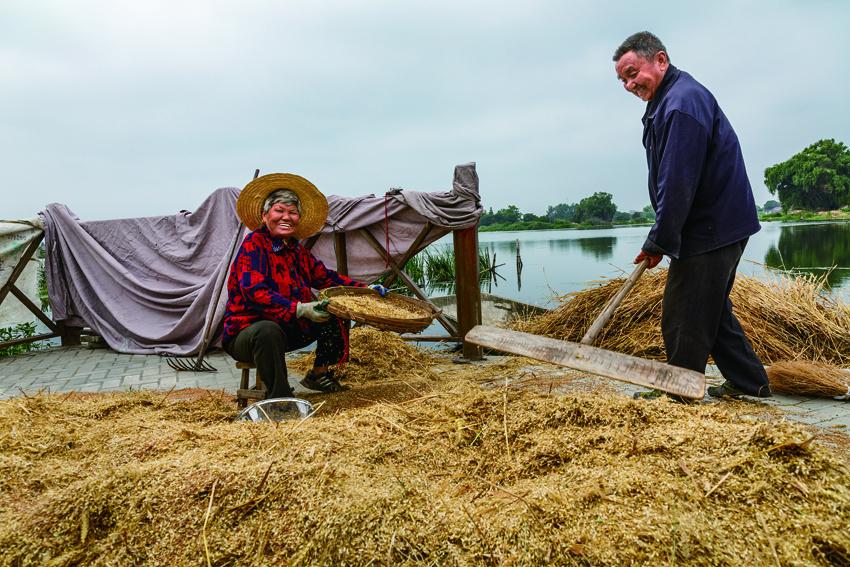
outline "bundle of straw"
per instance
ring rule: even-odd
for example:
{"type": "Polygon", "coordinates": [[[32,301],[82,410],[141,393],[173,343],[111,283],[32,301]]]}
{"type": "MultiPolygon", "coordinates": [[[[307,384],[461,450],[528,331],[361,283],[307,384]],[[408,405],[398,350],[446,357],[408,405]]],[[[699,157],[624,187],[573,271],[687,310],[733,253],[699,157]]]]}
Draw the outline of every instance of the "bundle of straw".
{"type": "MultiPolygon", "coordinates": [[[[738,275],[730,297],[734,311],[758,356],[767,364],[782,360],[804,359],[846,366],[850,363],[850,306],[823,293],[824,280],[801,276],[793,277],[777,276],[769,282],[738,275]]],[[[662,301],[667,274],[667,270],[654,270],[645,273],[626,297],[594,344],[602,348],[646,358],[664,360],[665,352],[660,326],[662,301]]],[[[514,324],[518,330],[574,342],[579,341],[608,301],[624,283],[625,278],[617,278],[597,287],[564,296],[560,306],[547,314],[514,324]]]]}
{"type": "Polygon", "coordinates": [[[850,373],[831,365],[810,361],[799,360],[795,361],[784,361],[775,363],[767,369],[767,373],[771,388],[775,392],[795,395],[833,398],[841,400],[850,400],[850,373]]]}

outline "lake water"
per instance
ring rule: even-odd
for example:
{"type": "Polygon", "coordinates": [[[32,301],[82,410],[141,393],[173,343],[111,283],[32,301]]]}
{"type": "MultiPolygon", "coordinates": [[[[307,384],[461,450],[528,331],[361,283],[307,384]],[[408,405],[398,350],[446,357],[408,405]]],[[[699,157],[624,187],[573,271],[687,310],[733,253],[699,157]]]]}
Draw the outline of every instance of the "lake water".
{"type": "MultiPolygon", "coordinates": [[[[603,279],[628,275],[634,268],[632,262],[644,241],[650,227],[636,226],[593,230],[558,230],[479,233],[479,247],[496,256],[499,278],[482,286],[483,291],[542,306],[553,306],[555,296],[583,289],[603,279]],[[517,241],[523,264],[522,269],[518,274],[516,262],[517,241]]],[[[766,278],[777,269],[799,269],[804,272],[822,275],[835,266],[827,278],[832,294],[846,301],[850,301],[850,223],[788,223],[764,222],[760,232],[750,238],[738,270],[738,274],[766,278]]],[[[450,237],[439,244],[450,245],[450,237]]],[[[669,265],[666,258],[660,266],[669,265]]]]}

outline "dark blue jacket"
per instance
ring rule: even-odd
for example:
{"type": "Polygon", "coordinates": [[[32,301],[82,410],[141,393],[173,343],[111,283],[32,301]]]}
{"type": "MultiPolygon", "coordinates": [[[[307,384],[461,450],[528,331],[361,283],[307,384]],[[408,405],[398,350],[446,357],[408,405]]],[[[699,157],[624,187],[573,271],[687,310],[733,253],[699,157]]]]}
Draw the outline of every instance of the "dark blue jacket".
{"type": "Polygon", "coordinates": [[[650,199],[656,214],[656,220],[642,248],[647,253],[677,258],[698,255],[747,238],[760,229],[754,200],[738,139],[731,125],[712,94],[689,74],[670,65],[654,96],[648,103],[643,119],[644,129],[643,140],[648,162],[650,199]]]}

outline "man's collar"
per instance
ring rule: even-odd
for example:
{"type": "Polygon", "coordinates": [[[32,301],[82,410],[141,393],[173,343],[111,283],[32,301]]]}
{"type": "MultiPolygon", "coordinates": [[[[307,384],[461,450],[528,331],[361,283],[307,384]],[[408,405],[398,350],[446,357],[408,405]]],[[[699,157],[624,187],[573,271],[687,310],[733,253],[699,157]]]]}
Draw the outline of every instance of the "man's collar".
{"type": "Polygon", "coordinates": [[[672,84],[680,76],[680,70],[670,63],[668,68],[652,99],[647,102],[646,111],[644,115],[644,120],[648,117],[653,115],[672,84]]]}

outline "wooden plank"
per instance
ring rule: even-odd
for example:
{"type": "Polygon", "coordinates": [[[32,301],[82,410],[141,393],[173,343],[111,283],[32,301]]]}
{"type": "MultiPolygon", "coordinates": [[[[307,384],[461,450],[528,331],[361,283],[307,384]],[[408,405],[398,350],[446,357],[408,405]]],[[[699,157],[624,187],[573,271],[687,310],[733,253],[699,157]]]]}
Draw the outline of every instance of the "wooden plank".
{"type": "Polygon", "coordinates": [[[47,333],[49,334],[44,334],[32,336],[33,337],[20,338],[4,342],[0,342],[0,349],[21,344],[31,343],[52,338],[60,336],[56,333],[47,333]]]}
{"type": "Polygon", "coordinates": [[[322,234],[323,233],[316,233],[304,241],[303,240],[303,245],[306,249],[311,250],[315,244],[322,234]]]}
{"type": "Polygon", "coordinates": [[[253,399],[260,400],[265,399],[266,395],[266,391],[257,389],[241,389],[241,388],[237,390],[237,397],[245,399],[253,399]]]}
{"type": "MultiPolygon", "coordinates": [[[[457,303],[458,334],[463,337],[474,327],[482,323],[480,290],[479,283],[479,272],[477,226],[462,230],[457,230],[453,232],[455,276],[457,303]]],[[[483,356],[483,351],[479,346],[464,340],[462,349],[463,357],[469,360],[480,360],[483,356]]]]}
{"type": "Polygon", "coordinates": [[[0,290],[0,305],[4,301],[18,277],[22,274],[28,263],[44,238],[43,230],[29,245],[22,255],[9,277],[0,290]]]}
{"type": "Polygon", "coordinates": [[[407,341],[426,342],[461,342],[461,337],[457,336],[429,335],[401,334],[400,338],[407,341]]]}
{"type": "Polygon", "coordinates": [[[480,325],[475,327],[466,335],[465,339],[478,345],[563,366],[693,399],[701,399],[705,393],[705,376],[698,372],[603,349],[521,332],[480,325]]]}
{"type": "Polygon", "coordinates": [[[622,286],[606,304],[600,314],[594,321],[582,339],[580,344],[592,345],[604,326],[609,322],[617,308],[642,274],[646,269],[649,263],[649,258],[642,261],[633,271],[622,286]]]}
{"type": "Polygon", "coordinates": [[[37,306],[15,285],[11,285],[10,288],[11,293],[31,312],[46,326],[54,333],[58,333],[58,326],[37,306]]]}

